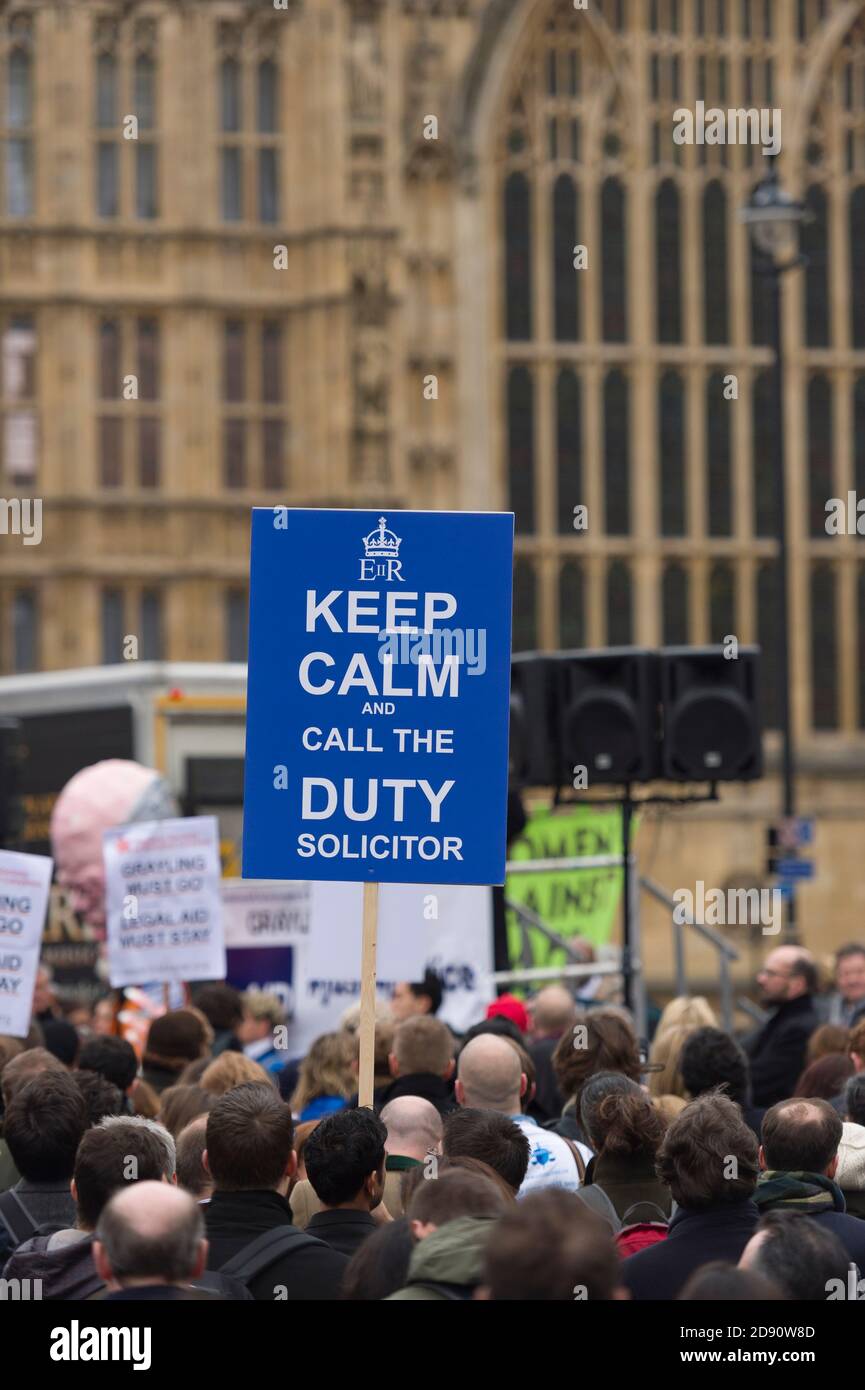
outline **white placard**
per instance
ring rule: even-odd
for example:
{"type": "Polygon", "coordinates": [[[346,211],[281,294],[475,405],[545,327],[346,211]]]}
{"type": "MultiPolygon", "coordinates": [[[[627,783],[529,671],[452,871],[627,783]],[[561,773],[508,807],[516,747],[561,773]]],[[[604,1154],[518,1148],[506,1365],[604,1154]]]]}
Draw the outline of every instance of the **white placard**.
{"type": "Polygon", "coordinates": [[[0,851],[0,1033],[25,1038],[30,1028],[32,1003],[53,867],[52,858],[8,851],[0,851]]]}
{"type": "Polygon", "coordinates": [[[283,881],[224,879],[221,885],[225,949],[235,948],[295,946],[308,939],[310,928],[309,882],[283,881]]]}
{"type": "Polygon", "coordinates": [[[111,987],[158,982],[220,980],[225,977],[225,954],[222,925],[221,878],[217,818],[208,816],[137,823],[106,830],[103,840],[105,867],[109,968],[111,987]]]}

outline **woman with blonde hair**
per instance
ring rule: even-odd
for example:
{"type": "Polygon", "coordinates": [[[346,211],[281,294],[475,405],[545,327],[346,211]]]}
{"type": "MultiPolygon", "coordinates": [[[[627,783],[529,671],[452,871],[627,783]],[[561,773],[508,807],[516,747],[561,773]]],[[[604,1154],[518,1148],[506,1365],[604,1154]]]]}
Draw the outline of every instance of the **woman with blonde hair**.
{"type": "Polygon", "coordinates": [[[275,1082],[272,1076],[263,1066],[241,1053],[227,1051],[222,1053],[207,1066],[202,1075],[199,1084],[203,1090],[220,1096],[245,1083],[266,1083],[274,1087],[275,1082]]]}
{"type": "Polygon", "coordinates": [[[298,1082],[290,1100],[292,1112],[301,1124],[345,1108],[357,1089],[355,1066],[358,1042],[346,1030],[322,1035],[314,1041],[300,1067],[298,1082]]]}
{"type": "Polygon", "coordinates": [[[684,1045],[695,1030],[692,1026],[681,1025],[667,1028],[663,1033],[656,1033],[649,1053],[649,1064],[648,1089],[654,1105],[670,1122],[687,1103],[687,1094],[682,1077],[679,1064],[684,1045]]]}
{"type": "Polygon", "coordinates": [[[684,996],[673,997],[663,1009],[654,1037],[655,1041],[669,1028],[685,1026],[691,1031],[701,1027],[719,1027],[718,1020],[707,999],[703,996],[684,996]]]}

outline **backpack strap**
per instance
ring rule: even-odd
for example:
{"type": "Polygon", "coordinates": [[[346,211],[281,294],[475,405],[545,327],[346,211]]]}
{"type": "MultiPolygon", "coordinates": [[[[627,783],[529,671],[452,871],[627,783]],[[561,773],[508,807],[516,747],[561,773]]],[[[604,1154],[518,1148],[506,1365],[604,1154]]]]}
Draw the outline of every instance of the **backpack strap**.
{"type": "Polygon", "coordinates": [[[37,1233],[39,1226],[33,1219],[28,1209],[14,1189],[10,1189],[0,1195],[0,1218],[12,1237],[16,1247],[37,1233]]]}
{"type": "Polygon", "coordinates": [[[243,1248],[221,1267],[218,1272],[232,1277],[247,1285],[259,1274],[278,1259],[307,1247],[324,1244],[314,1236],[301,1232],[292,1226],[282,1225],[265,1232],[243,1248]]]}
{"type": "MultiPolygon", "coordinates": [[[[647,1207],[656,1212],[660,1221],[663,1225],[668,1226],[669,1222],[660,1206],[646,1199],[633,1203],[622,1216],[622,1228],[628,1223],[628,1219],[634,1211],[642,1207],[647,1207]]],[[[645,1220],[638,1224],[646,1224],[645,1220]]],[[[649,1224],[656,1224],[654,1220],[649,1224]]]]}
{"type": "Polygon", "coordinates": [[[574,1157],[580,1184],[584,1184],[586,1173],[586,1165],[579,1148],[572,1140],[561,1135],[574,1157]]]}

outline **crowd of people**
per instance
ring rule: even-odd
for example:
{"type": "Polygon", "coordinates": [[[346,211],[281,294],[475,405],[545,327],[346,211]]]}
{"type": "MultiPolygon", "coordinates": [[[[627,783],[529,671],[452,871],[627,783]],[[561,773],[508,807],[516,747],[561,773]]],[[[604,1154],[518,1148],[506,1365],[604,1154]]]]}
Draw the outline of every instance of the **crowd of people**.
{"type": "Polygon", "coordinates": [[[563,985],[548,985],[527,1002],[506,994],[461,1038],[440,1020],[442,985],[434,975],[400,985],[376,1018],[374,1106],[358,1106],[358,1010],[349,1011],[338,1031],[318,1038],[303,1058],[290,1057],[279,999],[213,982],[192,990],[189,1005],[153,1018],[141,1054],[119,1031],[110,999],[88,1009],[59,1000],[47,969],[40,970],[29,1037],[0,1037],[0,1276],[52,1300],[797,1300],[854,1298],[865,1266],[865,944],[838,951],[832,991],[821,991],[817,964],[807,950],[785,945],[770,952],[758,976],[765,1021],[742,1038],[722,1030],[706,998],[676,998],[657,1017],[650,1045],[638,1037],[627,1009],[577,1000],[563,985]]]}

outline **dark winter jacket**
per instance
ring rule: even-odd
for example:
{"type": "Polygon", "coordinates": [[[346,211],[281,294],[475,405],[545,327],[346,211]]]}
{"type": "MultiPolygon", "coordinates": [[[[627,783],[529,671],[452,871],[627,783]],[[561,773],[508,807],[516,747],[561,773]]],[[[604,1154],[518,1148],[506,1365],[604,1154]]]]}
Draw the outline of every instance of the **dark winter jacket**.
{"type": "Polygon", "coordinates": [[[782,1100],[791,1097],[805,1065],[807,1044],[811,1034],[820,1025],[812,996],[806,995],[789,1002],[781,1004],[765,1025],[743,1042],[750,1061],[752,1104],[757,1107],[769,1107],[782,1100]]]}
{"type": "MultiPolygon", "coordinates": [[[[286,1198],[273,1191],[216,1192],[203,1210],[209,1247],[208,1269],[218,1270],[260,1236],[278,1226],[303,1236],[293,1225],[290,1205],[286,1198]]],[[[316,1244],[285,1253],[250,1281],[249,1290],[258,1301],[274,1301],[276,1286],[284,1287],[288,1301],[305,1300],[332,1300],[338,1297],[343,1274],[348,1262],[347,1257],[317,1239],[316,1244]]]]}
{"type": "Polygon", "coordinates": [[[65,1230],[50,1236],[36,1236],[20,1245],[7,1263],[3,1278],[22,1280],[41,1280],[41,1296],[43,1300],[77,1300],[88,1299],[105,1287],[95,1268],[92,1255],[93,1235],[75,1230],[65,1230]]]}
{"type": "Polygon", "coordinates": [[[643,1153],[629,1158],[602,1154],[594,1156],[588,1166],[586,1182],[600,1187],[610,1199],[623,1224],[648,1221],[669,1220],[672,1208],[671,1191],[657,1178],[653,1160],[643,1153]]]}
{"type": "Polygon", "coordinates": [[[453,1096],[451,1085],[441,1077],[434,1074],[417,1073],[398,1077],[382,1092],[380,1109],[394,1099],[406,1096],[416,1096],[427,1100],[436,1108],[443,1117],[453,1112],[458,1108],[453,1096]]]}
{"type": "Polygon", "coordinates": [[[743,1201],[725,1202],[703,1210],[678,1209],[670,1221],[667,1239],[626,1259],[623,1266],[623,1282],[635,1300],[675,1300],[692,1273],[702,1265],[716,1260],[737,1263],[758,1222],[759,1212],[754,1201],[747,1199],[743,1201]]]}
{"type": "Polygon", "coordinates": [[[838,1237],[850,1256],[865,1274],[865,1224],[859,1217],[847,1214],[844,1195],[836,1183],[824,1175],[807,1172],[789,1172],[767,1171],[761,1175],[754,1198],[761,1215],[775,1209],[797,1212],[812,1218],[838,1237]]]}

